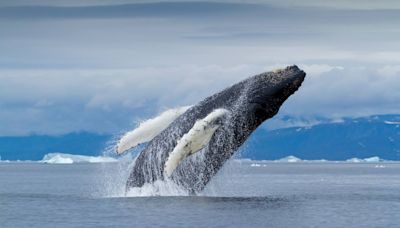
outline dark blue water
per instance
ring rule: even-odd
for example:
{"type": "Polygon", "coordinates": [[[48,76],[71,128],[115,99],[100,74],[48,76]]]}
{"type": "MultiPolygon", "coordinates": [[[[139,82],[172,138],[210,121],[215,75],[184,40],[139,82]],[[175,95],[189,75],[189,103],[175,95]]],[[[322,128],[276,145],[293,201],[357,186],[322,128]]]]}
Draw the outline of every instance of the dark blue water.
{"type": "Polygon", "coordinates": [[[112,192],[111,187],[115,181],[115,189],[124,182],[116,179],[118,175],[111,179],[107,172],[112,173],[119,169],[117,164],[88,164],[52,165],[29,163],[0,163],[0,227],[134,227],[308,227],[400,227],[400,163],[360,164],[330,163],[262,163],[258,166],[251,166],[252,162],[231,162],[213,181],[202,196],[189,196],[118,197],[118,191],[112,192]]]}

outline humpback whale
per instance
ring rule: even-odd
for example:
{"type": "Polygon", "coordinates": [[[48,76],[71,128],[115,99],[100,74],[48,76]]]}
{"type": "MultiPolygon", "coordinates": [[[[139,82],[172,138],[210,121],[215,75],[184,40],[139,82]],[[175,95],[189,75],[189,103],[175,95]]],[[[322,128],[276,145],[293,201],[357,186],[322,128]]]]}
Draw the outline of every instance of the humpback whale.
{"type": "Polygon", "coordinates": [[[147,183],[153,183],[157,181],[172,181],[190,194],[195,194],[203,190],[207,184],[223,165],[239,148],[257,127],[276,114],[283,103],[290,96],[300,87],[307,74],[294,65],[285,68],[253,76],[229,87],[222,91],[204,99],[196,105],[182,108],[161,114],[161,116],[146,122],[149,130],[138,129],[128,133],[122,138],[117,146],[117,153],[119,154],[147,140],[147,145],[137,156],[126,184],[127,191],[132,188],[140,187],[147,183]],[[160,118],[165,120],[160,127],[153,127],[154,123],[160,122],[160,118]]]}

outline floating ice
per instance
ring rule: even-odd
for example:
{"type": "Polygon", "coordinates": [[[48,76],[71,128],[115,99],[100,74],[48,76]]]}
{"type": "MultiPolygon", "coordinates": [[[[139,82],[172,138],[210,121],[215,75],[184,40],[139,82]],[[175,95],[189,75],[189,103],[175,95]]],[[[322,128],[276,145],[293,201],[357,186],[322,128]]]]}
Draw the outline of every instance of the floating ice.
{"type": "Polygon", "coordinates": [[[294,156],[288,156],[283,158],[282,158],[278,160],[275,161],[280,162],[288,162],[290,163],[299,162],[303,161],[301,159],[294,156]]]}
{"type": "Polygon", "coordinates": [[[367,162],[379,162],[383,160],[381,159],[377,156],[373,156],[375,157],[365,158],[364,161],[367,162]]]}
{"type": "Polygon", "coordinates": [[[371,157],[362,159],[363,158],[353,158],[345,160],[329,160],[323,159],[311,160],[307,160],[301,159],[292,155],[276,160],[261,160],[241,159],[236,159],[233,161],[238,163],[245,162],[249,162],[251,167],[259,167],[259,165],[261,161],[261,164],[267,162],[292,163],[300,162],[305,163],[313,163],[330,162],[341,163],[339,162],[356,163],[368,163],[389,162],[399,162],[397,161],[393,161],[381,159],[380,157],[376,156],[371,157]]]}
{"type": "Polygon", "coordinates": [[[11,161],[7,160],[2,160],[1,155],[0,158],[0,163],[9,163],[11,161]]]}
{"type": "Polygon", "coordinates": [[[115,159],[110,157],[98,156],[97,157],[93,156],[75,155],[62,153],[48,153],[50,154],[46,154],[40,162],[42,163],[55,164],[63,164],[84,163],[99,163],[112,162],[116,162],[117,160],[115,159]]]}
{"type": "Polygon", "coordinates": [[[384,121],[385,124],[394,125],[400,125],[400,122],[386,121],[384,121]]]}
{"type": "Polygon", "coordinates": [[[346,162],[354,163],[358,163],[363,162],[363,159],[355,158],[350,158],[352,159],[347,159],[346,162]]]}
{"type": "Polygon", "coordinates": [[[357,163],[365,162],[369,162],[373,163],[376,162],[380,162],[385,161],[377,156],[374,156],[372,157],[362,159],[358,158],[353,158],[346,160],[346,162],[357,163]]]}

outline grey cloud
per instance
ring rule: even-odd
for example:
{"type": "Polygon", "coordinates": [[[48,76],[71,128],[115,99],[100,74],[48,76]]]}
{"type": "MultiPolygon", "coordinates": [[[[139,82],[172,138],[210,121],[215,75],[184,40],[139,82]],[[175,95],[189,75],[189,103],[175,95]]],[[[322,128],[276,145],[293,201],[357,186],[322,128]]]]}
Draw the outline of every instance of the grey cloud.
{"type": "Polygon", "coordinates": [[[25,134],[32,132],[54,134],[58,134],[72,131],[83,130],[101,132],[117,132],[122,129],[128,129],[135,119],[147,117],[165,108],[195,103],[211,91],[216,91],[225,86],[227,81],[235,81],[239,78],[245,76],[249,68],[245,67],[228,69],[216,66],[197,67],[192,65],[187,67],[149,68],[125,70],[13,70],[0,72],[0,118],[5,122],[0,125],[0,134],[10,135],[25,134]],[[219,79],[214,79],[217,75],[219,79]]]}
{"type": "Polygon", "coordinates": [[[220,2],[151,2],[149,3],[119,4],[115,5],[65,6],[28,6],[0,7],[0,18],[5,19],[21,20],[26,19],[99,19],[126,18],[181,18],[206,21],[215,20],[223,20],[227,21],[232,20],[239,22],[246,22],[251,21],[272,24],[276,23],[281,24],[293,24],[306,26],[306,23],[328,25],[341,23],[362,25],[368,23],[369,25],[383,23],[381,22],[396,24],[399,20],[399,10],[394,8],[386,9],[372,9],[368,10],[348,9],[309,7],[298,7],[280,6],[273,3],[268,4],[254,3],[220,2]]]}
{"type": "MultiPolygon", "coordinates": [[[[316,49],[320,49],[313,59],[324,59],[324,55],[336,56],[326,49],[377,59],[375,54],[390,50],[395,54],[400,51],[398,43],[400,32],[397,28],[400,21],[400,13],[396,10],[350,10],[318,8],[295,8],[258,4],[208,3],[201,2],[193,3],[173,3],[156,3],[75,7],[44,7],[32,6],[0,8],[0,48],[3,54],[0,58],[0,67],[77,67],[81,68],[106,67],[129,67],[147,64],[175,65],[182,61],[189,61],[193,64],[209,64],[208,60],[220,64],[222,59],[229,64],[237,51],[247,59],[265,52],[258,62],[296,61],[291,54],[285,53],[285,49],[302,50],[302,61],[311,60],[309,56],[316,49]],[[230,57],[223,53],[231,53],[230,57]],[[171,52],[175,57],[171,59],[171,52]],[[270,60],[264,56],[271,56],[270,60]],[[271,53],[273,49],[279,50],[271,53]]],[[[238,64],[244,60],[238,59],[238,64]]]]}
{"type": "MultiPolygon", "coordinates": [[[[248,76],[278,67],[278,65],[271,66],[255,65],[244,65],[233,67],[210,65],[198,66],[191,65],[178,67],[166,67],[118,70],[72,70],[0,71],[0,78],[0,119],[5,120],[0,129],[1,134],[26,134],[32,132],[56,134],[79,130],[103,132],[117,132],[131,128],[136,120],[151,117],[166,108],[194,104],[207,96],[224,88],[248,76]]],[[[339,118],[345,116],[358,116],[382,113],[396,113],[400,112],[398,104],[400,97],[399,71],[390,71],[390,74],[382,73],[381,69],[387,69],[387,66],[363,68],[344,66],[333,66],[326,64],[303,64],[299,66],[306,70],[308,75],[304,84],[298,92],[286,102],[279,115],[309,116],[324,116],[328,118],[339,118]]],[[[282,66],[287,64],[278,64],[282,66]]]]}
{"type": "Polygon", "coordinates": [[[176,18],[187,17],[185,18],[208,16],[222,16],[228,13],[236,13],[240,12],[246,14],[250,14],[254,12],[261,12],[261,10],[267,10],[267,12],[274,13],[269,7],[261,5],[237,3],[199,2],[161,2],[157,3],[146,3],[128,4],[110,5],[78,6],[71,7],[65,6],[61,7],[57,6],[22,6],[6,7],[0,8],[0,18],[7,19],[65,19],[94,18],[163,18],[167,17],[176,18]]]}
{"type": "Polygon", "coordinates": [[[313,7],[316,2],[312,0],[297,2],[298,7],[293,7],[291,0],[279,1],[255,1],[250,4],[232,4],[232,0],[219,3],[170,3],[134,4],[130,1],[118,1],[119,5],[111,1],[41,1],[43,7],[23,1],[0,8],[0,119],[0,134],[25,134],[32,132],[56,134],[79,130],[114,132],[131,127],[132,121],[153,115],[165,108],[195,103],[210,94],[248,76],[279,66],[298,64],[309,73],[303,88],[285,104],[281,111],[282,115],[312,116],[317,115],[328,117],[398,112],[400,59],[399,31],[400,15],[395,6],[392,10],[372,4],[364,9],[356,6],[355,2],[339,1],[339,7],[333,7],[328,3],[313,7]]]}
{"type": "Polygon", "coordinates": [[[399,113],[400,109],[398,102],[400,99],[400,84],[398,83],[400,76],[398,72],[390,75],[381,73],[381,68],[361,67],[346,67],[344,68],[332,68],[332,70],[318,75],[310,74],[299,93],[290,100],[287,105],[287,109],[283,110],[283,113],[295,115],[319,115],[334,118],[346,116],[362,116],[376,114],[399,113]]]}
{"type": "MultiPolygon", "coordinates": [[[[304,0],[300,1],[296,0],[248,0],[247,3],[264,3],[281,6],[298,7],[318,7],[329,8],[352,9],[362,9],[366,10],[371,9],[400,9],[400,3],[396,0],[364,1],[366,0],[326,0],[322,1],[318,0],[304,0]]],[[[82,6],[105,5],[140,3],[159,2],[177,2],[173,0],[134,0],[37,0],[33,1],[29,0],[2,0],[0,6],[33,6],[37,5],[56,6],[82,6]]],[[[243,0],[210,0],[207,2],[239,3],[243,3],[243,0]]],[[[186,0],[183,2],[198,2],[198,0],[186,0]]]]}

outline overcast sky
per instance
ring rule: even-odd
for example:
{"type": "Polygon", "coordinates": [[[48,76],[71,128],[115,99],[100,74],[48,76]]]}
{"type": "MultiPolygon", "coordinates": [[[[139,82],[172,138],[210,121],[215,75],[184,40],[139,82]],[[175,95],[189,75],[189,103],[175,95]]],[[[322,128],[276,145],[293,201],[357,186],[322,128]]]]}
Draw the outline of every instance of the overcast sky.
{"type": "Polygon", "coordinates": [[[0,135],[57,134],[83,130],[104,133],[116,133],[132,128],[136,121],[155,115],[166,108],[194,104],[209,95],[251,75],[286,65],[297,64],[308,73],[304,86],[283,106],[279,115],[306,117],[321,116],[329,118],[338,118],[346,116],[364,116],[376,114],[400,113],[400,1],[318,1],[314,0],[296,1],[292,0],[180,2],[158,1],[159,2],[116,0],[54,1],[2,0],[0,7],[0,135]]]}

